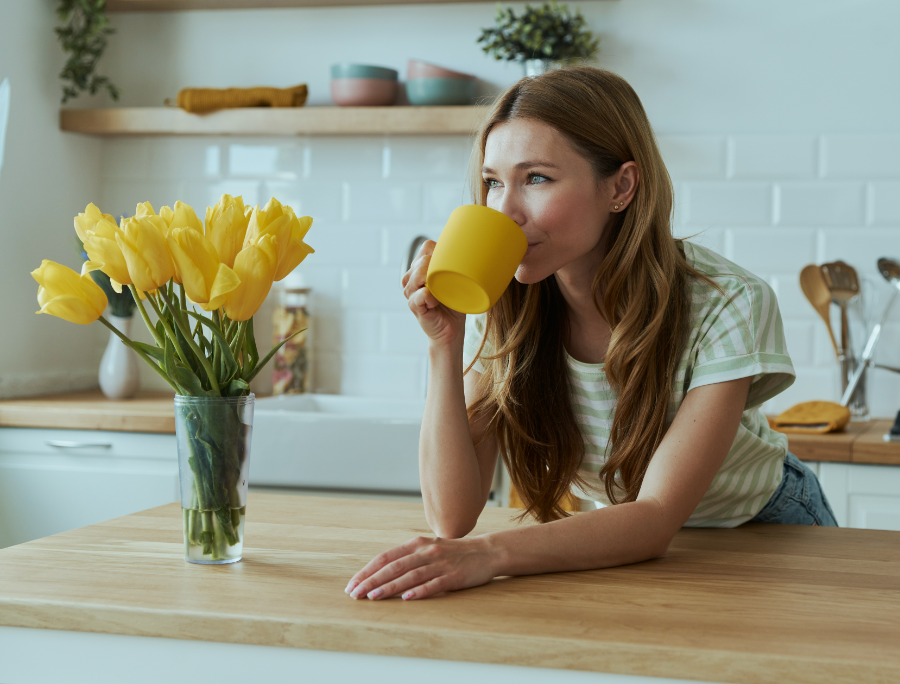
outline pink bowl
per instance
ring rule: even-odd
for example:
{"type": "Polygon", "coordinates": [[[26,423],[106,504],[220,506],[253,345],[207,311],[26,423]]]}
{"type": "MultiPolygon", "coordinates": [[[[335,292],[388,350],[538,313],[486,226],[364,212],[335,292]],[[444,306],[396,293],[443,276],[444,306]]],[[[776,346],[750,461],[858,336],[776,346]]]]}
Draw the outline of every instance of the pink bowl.
{"type": "Polygon", "coordinates": [[[472,75],[450,70],[418,60],[408,60],[408,80],[424,78],[444,78],[467,79],[472,79],[476,78],[472,75]]]}
{"type": "Polygon", "coordinates": [[[340,106],[384,106],[393,105],[397,99],[398,89],[397,81],[369,78],[339,78],[331,80],[331,94],[333,102],[340,106]]]}

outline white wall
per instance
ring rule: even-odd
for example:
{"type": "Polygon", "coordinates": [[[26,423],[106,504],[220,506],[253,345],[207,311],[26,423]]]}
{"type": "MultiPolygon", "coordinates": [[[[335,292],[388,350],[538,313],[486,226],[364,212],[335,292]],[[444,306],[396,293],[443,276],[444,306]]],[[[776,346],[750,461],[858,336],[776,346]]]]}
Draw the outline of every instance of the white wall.
{"type": "MultiPolygon", "coordinates": [[[[900,62],[900,43],[889,33],[900,21],[900,5],[890,0],[809,0],[786,3],[775,0],[609,0],[577,3],[602,39],[600,64],[627,77],[642,98],[676,182],[678,232],[684,235],[702,232],[701,240],[771,281],[778,291],[799,382],[769,407],[774,410],[808,398],[837,398],[837,378],[824,329],[798,290],[797,275],[804,264],[842,257],[873,279],[883,300],[886,291],[875,271],[874,260],[881,255],[900,257],[900,99],[893,66],[900,62]]],[[[316,218],[308,240],[318,251],[300,268],[316,292],[316,386],[322,391],[403,396],[420,394],[425,382],[424,345],[397,287],[399,261],[409,240],[420,231],[435,236],[448,212],[462,201],[467,142],[464,137],[379,138],[112,140],[103,143],[101,194],[104,211],[121,212],[143,199],[169,204],[178,198],[202,206],[223,191],[243,193],[246,200],[263,202],[272,194],[316,218]]],[[[186,86],[310,85],[310,104],[328,103],[328,67],[336,61],[357,61],[403,68],[411,56],[480,75],[482,94],[494,93],[519,77],[518,67],[487,59],[474,42],[480,27],[493,23],[494,4],[234,11],[115,15],[115,37],[104,68],[124,90],[123,105],[157,105],[186,86]]],[[[870,402],[876,415],[892,415],[900,406],[900,377],[875,371],[870,402]]],[[[900,310],[878,349],[879,361],[900,366],[900,310]]]]}
{"type": "Polygon", "coordinates": [[[0,397],[34,394],[96,385],[102,341],[106,336],[99,326],[82,327],[48,316],[35,316],[37,285],[29,274],[45,257],[79,270],[81,261],[75,248],[73,218],[99,191],[99,162],[100,144],[97,140],[62,134],[58,127],[60,82],[57,76],[63,62],[53,29],[56,22],[53,1],[0,0],[0,81],[8,77],[12,94],[3,167],[0,177],[0,322],[0,397]]]}

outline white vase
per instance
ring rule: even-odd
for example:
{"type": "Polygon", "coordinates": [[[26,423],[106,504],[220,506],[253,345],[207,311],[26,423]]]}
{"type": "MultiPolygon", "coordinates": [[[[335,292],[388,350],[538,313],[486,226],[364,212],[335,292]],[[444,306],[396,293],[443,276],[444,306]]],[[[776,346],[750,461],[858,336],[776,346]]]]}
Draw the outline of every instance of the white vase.
{"type": "Polygon", "coordinates": [[[560,68],[560,63],[545,59],[527,59],[523,61],[524,73],[525,77],[535,77],[553,70],[560,68]]]}
{"type": "MultiPolygon", "coordinates": [[[[139,374],[138,359],[135,353],[123,344],[121,340],[110,330],[110,338],[101,360],[99,372],[99,382],[101,389],[105,396],[111,399],[127,399],[135,396],[139,386],[139,374]]],[[[108,319],[112,325],[128,338],[130,332],[132,317],[122,318],[110,314],[108,319]]]]}

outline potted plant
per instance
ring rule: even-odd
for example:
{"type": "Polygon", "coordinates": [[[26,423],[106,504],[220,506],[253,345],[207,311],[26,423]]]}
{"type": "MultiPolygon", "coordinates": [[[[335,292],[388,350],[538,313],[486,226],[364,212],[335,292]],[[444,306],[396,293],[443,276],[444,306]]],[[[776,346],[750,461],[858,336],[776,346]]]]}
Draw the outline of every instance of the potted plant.
{"type": "Polygon", "coordinates": [[[578,10],[571,14],[566,5],[560,5],[554,0],[535,7],[527,4],[522,14],[517,16],[513,9],[498,7],[495,27],[483,29],[477,42],[481,44],[483,51],[498,60],[515,61],[523,64],[526,76],[534,76],[545,72],[557,64],[570,64],[577,61],[592,60],[599,50],[599,41],[586,26],[585,19],[578,10]]]}
{"type": "Polygon", "coordinates": [[[303,330],[288,336],[261,358],[255,340],[252,318],[272,288],[314,250],[302,240],[312,224],[312,217],[297,217],[291,208],[273,199],[263,208],[244,206],[241,198],[223,195],[215,207],[209,207],[202,222],[190,206],[177,201],[174,208],[162,207],[158,215],[148,201],[138,205],[134,218],[122,218],[120,225],[92,204],[75,218],[75,229],[88,257],[80,273],[47,259],[31,273],[38,283],[39,314],[49,314],[74,323],[89,324],[99,320],[173,389],[183,517],[185,560],[197,563],[230,563],[241,559],[254,399],[249,384],[281,346],[303,330]],[[110,301],[92,274],[101,270],[115,293],[130,290],[134,304],[156,344],[147,344],[130,339],[102,316],[110,301]]]}
{"type": "Polygon", "coordinates": [[[96,75],[95,69],[106,48],[108,36],[114,32],[106,15],[106,0],[60,0],[57,9],[57,14],[63,24],[55,29],[63,51],[68,53],[67,60],[59,76],[64,81],[62,103],[77,97],[82,92],[88,92],[92,95],[105,88],[112,100],[118,100],[120,90],[105,76],[96,75]]]}

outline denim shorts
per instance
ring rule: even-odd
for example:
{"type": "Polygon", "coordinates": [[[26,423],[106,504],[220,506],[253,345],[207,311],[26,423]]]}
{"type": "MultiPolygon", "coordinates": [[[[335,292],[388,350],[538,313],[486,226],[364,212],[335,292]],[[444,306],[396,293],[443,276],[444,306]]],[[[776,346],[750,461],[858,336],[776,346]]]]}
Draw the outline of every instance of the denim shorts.
{"type": "Polygon", "coordinates": [[[805,525],[838,526],[834,514],[815,474],[794,455],[788,453],[783,463],[783,478],[778,488],[760,512],[748,522],[805,525]]]}

